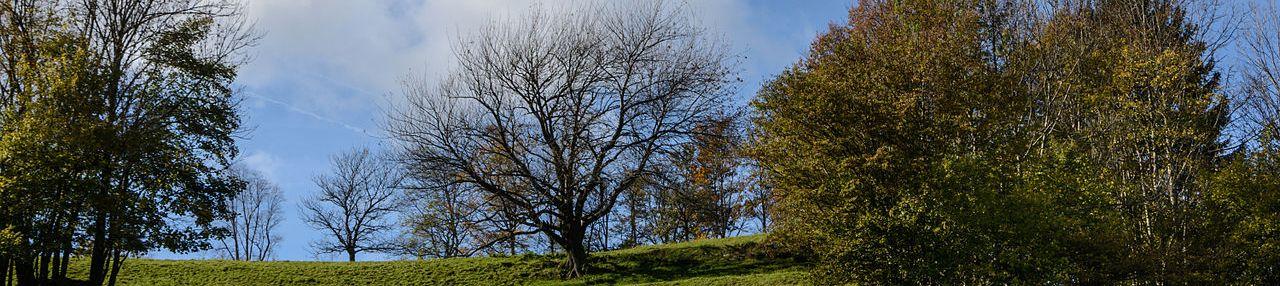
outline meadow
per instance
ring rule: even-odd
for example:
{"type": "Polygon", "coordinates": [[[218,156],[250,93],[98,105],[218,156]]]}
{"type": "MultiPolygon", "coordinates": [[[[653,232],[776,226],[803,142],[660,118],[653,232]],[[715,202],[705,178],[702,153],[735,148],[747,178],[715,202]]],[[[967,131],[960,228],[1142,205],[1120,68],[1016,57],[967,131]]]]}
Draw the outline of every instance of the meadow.
{"type": "MultiPolygon", "coordinates": [[[[282,261],[252,262],[217,260],[173,260],[131,259],[126,261],[118,278],[119,285],[590,285],[609,284],[632,285],[787,285],[806,284],[808,263],[801,258],[783,252],[765,242],[764,235],[720,239],[711,239],[672,244],[647,246],[592,254],[596,262],[590,275],[570,280],[560,279],[558,275],[561,255],[531,255],[417,260],[407,261],[329,262],[282,261]]],[[[87,277],[87,259],[72,263],[68,275],[76,280],[87,277]]]]}

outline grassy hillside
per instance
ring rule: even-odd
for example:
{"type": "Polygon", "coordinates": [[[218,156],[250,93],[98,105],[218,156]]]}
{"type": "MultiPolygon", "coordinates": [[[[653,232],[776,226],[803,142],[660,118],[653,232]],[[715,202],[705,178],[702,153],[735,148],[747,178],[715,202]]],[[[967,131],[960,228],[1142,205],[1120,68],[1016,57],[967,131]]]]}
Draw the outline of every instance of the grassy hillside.
{"type": "MultiPolygon", "coordinates": [[[[421,261],[362,262],[246,262],[207,260],[157,260],[135,259],[126,262],[119,277],[121,285],[527,285],[584,285],[607,284],[680,285],[784,285],[805,284],[805,264],[797,259],[778,253],[762,243],[762,236],[753,236],[644,247],[595,254],[594,274],[578,279],[568,281],[557,279],[559,257],[536,255],[503,257],[444,259],[421,261]]],[[[87,260],[72,265],[71,277],[82,278],[86,276],[87,260]]]]}

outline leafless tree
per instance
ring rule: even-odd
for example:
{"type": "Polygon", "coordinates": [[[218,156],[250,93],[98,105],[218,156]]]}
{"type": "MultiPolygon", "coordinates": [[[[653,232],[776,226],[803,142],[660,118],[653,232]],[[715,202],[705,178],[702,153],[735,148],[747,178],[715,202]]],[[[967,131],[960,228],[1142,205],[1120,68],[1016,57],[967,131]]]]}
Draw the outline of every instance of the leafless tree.
{"type": "Polygon", "coordinates": [[[333,174],[315,176],[313,180],[320,192],[302,203],[303,220],[313,227],[326,233],[328,238],[312,242],[312,246],[320,253],[347,253],[349,261],[355,261],[357,253],[371,251],[386,251],[390,249],[382,236],[395,225],[390,219],[396,213],[399,203],[398,194],[403,175],[390,163],[374,155],[365,147],[331,157],[333,174]]]}
{"type": "Polygon", "coordinates": [[[257,172],[240,166],[231,169],[234,176],[245,184],[243,190],[226,202],[232,214],[222,224],[229,232],[227,236],[220,239],[215,251],[227,259],[249,261],[263,261],[271,257],[277,244],[282,238],[274,231],[284,218],[281,208],[284,199],[279,187],[257,172]]]}
{"type": "Polygon", "coordinates": [[[1242,112],[1238,115],[1246,118],[1245,123],[1250,125],[1248,129],[1261,139],[1268,140],[1275,145],[1280,138],[1280,118],[1280,15],[1276,14],[1280,9],[1274,3],[1268,6],[1253,7],[1253,27],[1244,34],[1243,55],[1245,61],[1242,112]]]}
{"type": "Polygon", "coordinates": [[[407,159],[426,168],[458,174],[453,183],[464,184],[498,198],[529,227],[540,232],[569,255],[563,265],[567,277],[581,276],[589,261],[584,241],[591,226],[612,210],[620,195],[653,171],[653,163],[666,149],[689,140],[690,130],[729,103],[727,87],[733,74],[732,59],[718,42],[708,40],[704,33],[681,8],[660,2],[580,8],[555,17],[538,10],[513,22],[496,23],[456,42],[457,68],[438,86],[418,80],[405,83],[407,104],[393,111],[386,126],[391,135],[403,143],[407,159]]]}

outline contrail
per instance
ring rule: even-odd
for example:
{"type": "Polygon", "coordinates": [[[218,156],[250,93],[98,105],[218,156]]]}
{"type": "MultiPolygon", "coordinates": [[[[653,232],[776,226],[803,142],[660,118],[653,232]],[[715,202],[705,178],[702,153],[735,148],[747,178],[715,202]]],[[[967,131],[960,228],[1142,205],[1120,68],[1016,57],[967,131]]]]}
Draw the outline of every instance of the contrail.
{"type": "Polygon", "coordinates": [[[375,139],[376,137],[370,134],[364,129],[336,120],[326,117],[310,111],[299,108],[289,103],[275,99],[260,95],[254,92],[246,91],[243,94],[248,97],[256,98],[282,106],[294,112],[312,117],[312,118],[342,127],[349,130],[375,139]]]}

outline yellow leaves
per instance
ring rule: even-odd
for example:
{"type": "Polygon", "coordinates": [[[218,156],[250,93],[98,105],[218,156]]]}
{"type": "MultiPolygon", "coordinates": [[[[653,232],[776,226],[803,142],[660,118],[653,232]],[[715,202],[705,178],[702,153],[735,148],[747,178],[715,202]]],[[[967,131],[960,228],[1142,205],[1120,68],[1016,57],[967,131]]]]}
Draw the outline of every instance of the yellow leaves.
{"type": "Polygon", "coordinates": [[[16,249],[20,245],[21,239],[15,231],[14,231],[12,226],[0,229],[0,254],[6,254],[16,249]]]}
{"type": "MultiPolygon", "coordinates": [[[[10,176],[0,175],[0,199],[6,196],[13,191],[10,189],[13,188],[16,181],[16,179],[10,176]]],[[[0,166],[3,166],[5,158],[5,154],[0,154],[0,166]]]]}
{"type": "Polygon", "coordinates": [[[1150,51],[1131,45],[1124,45],[1120,51],[1120,56],[1115,65],[1114,81],[1117,85],[1142,86],[1155,90],[1167,90],[1183,85],[1188,71],[1194,71],[1192,64],[1187,61],[1187,57],[1171,49],[1166,49],[1158,51],[1150,51]]]}

